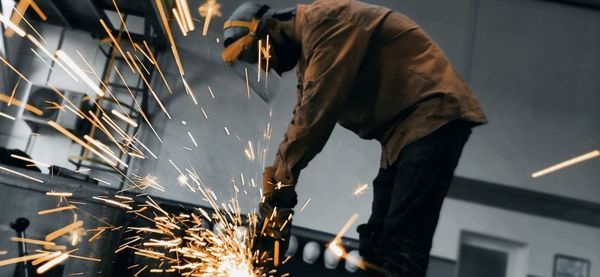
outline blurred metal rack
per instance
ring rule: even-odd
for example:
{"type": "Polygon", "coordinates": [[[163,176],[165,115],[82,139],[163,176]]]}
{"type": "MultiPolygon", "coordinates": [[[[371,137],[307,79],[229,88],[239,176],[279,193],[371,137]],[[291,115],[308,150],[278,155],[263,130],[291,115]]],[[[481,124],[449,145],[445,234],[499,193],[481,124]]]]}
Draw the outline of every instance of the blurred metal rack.
{"type": "MultiPolygon", "coordinates": [[[[158,14],[158,10],[153,1],[76,0],[35,1],[39,7],[47,16],[46,23],[86,32],[98,40],[99,51],[103,54],[105,61],[100,77],[100,88],[106,96],[97,98],[95,103],[90,102],[84,111],[101,118],[104,113],[109,114],[113,108],[136,124],[132,124],[122,120],[115,120],[112,127],[101,130],[93,124],[82,125],[79,135],[86,135],[106,144],[117,158],[123,162],[114,167],[98,158],[82,146],[79,155],[69,157],[69,162],[79,170],[86,169],[103,172],[113,172],[119,175],[121,189],[128,174],[128,166],[132,158],[130,151],[135,142],[127,138],[135,138],[143,121],[144,114],[150,118],[148,101],[149,87],[144,78],[151,83],[155,69],[153,61],[160,51],[164,50],[166,45],[166,36],[158,14]],[[127,18],[143,19],[143,32],[127,32],[127,27],[131,28],[127,22],[127,18]],[[130,63],[137,63],[140,72],[136,72],[130,63]],[[111,33],[112,37],[107,35],[107,31],[111,33]],[[126,22],[126,27],[121,23],[126,22]]],[[[25,13],[31,18],[35,18],[35,11],[28,9],[25,13]]]]}

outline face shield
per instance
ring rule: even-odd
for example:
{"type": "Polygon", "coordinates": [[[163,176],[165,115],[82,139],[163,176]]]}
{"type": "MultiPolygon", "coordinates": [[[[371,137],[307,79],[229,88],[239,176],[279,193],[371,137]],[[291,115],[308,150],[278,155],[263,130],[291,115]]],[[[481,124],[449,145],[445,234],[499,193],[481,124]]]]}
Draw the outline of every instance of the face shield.
{"type": "Polygon", "coordinates": [[[245,35],[228,45],[222,53],[222,58],[239,77],[247,84],[248,88],[258,95],[264,101],[268,103],[274,98],[281,85],[281,77],[272,70],[269,65],[269,61],[271,57],[268,35],[265,41],[257,38],[256,33],[261,20],[255,18],[251,21],[243,21],[233,20],[225,22],[224,29],[235,27],[244,27],[250,31],[245,35]]]}

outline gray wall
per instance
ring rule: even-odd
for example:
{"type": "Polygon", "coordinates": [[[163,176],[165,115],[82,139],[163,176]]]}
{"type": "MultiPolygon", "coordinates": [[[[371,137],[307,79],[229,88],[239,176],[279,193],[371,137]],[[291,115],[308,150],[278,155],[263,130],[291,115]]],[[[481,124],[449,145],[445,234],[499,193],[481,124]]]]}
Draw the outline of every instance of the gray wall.
{"type": "Polygon", "coordinates": [[[470,83],[482,102],[490,118],[491,124],[477,131],[465,153],[465,158],[457,173],[470,177],[598,202],[600,191],[598,184],[600,158],[535,180],[528,177],[534,171],[600,147],[600,111],[597,106],[600,101],[599,89],[600,59],[600,10],[590,10],[544,1],[484,0],[480,4],[473,53],[470,83]]]}

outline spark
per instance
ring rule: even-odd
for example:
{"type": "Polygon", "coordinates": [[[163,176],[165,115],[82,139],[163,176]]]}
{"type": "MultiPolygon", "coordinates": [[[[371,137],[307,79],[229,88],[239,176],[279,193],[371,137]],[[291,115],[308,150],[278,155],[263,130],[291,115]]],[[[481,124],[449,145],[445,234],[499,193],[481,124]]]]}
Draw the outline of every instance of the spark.
{"type": "Polygon", "coordinates": [[[6,168],[2,166],[0,166],[0,170],[3,170],[8,172],[25,178],[30,180],[35,181],[39,183],[44,183],[44,181],[27,175],[13,170],[8,168],[6,168]]]}
{"type": "Polygon", "coordinates": [[[158,190],[165,191],[164,187],[163,187],[156,181],[158,177],[148,175],[143,177],[135,177],[134,175],[134,180],[136,180],[133,184],[133,185],[141,190],[144,190],[150,187],[151,187],[158,190]]]}
{"type": "Polygon", "coordinates": [[[93,148],[82,140],[77,137],[60,125],[53,121],[48,121],[49,125],[54,128],[80,145],[93,153],[98,156],[106,162],[113,167],[115,168],[116,164],[115,162],[110,160],[102,154],[95,149],[93,148]]]}
{"type": "Polygon", "coordinates": [[[2,112],[0,112],[0,116],[7,118],[7,119],[12,120],[14,121],[15,119],[15,117],[9,115],[2,112]]]}
{"type": "Polygon", "coordinates": [[[67,206],[50,209],[38,211],[38,215],[45,215],[58,212],[69,210],[77,209],[77,207],[72,205],[67,206]]]}
{"type": "Polygon", "coordinates": [[[269,72],[269,64],[271,56],[270,53],[270,46],[271,48],[269,41],[270,37],[271,36],[267,35],[266,40],[266,54],[264,53],[262,54],[266,57],[265,76],[265,82],[269,81],[268,80],[269,72]]]}
{"type": "Polygon", "coordinates": [[[85,119],[84,117],[68,105],[64,105],[63,107],[70,111],[81,119],[83,119],[81,120],[85,119]]]}
{"type": "Polygon", "coordinates": [[[176,45],[173,38],[169,23],[168,22],[164,9],[163,5],[161,0],[155,0],[156,4],[158,8],[159,12],[162,22],[167,34],[167,36],[171,45],[171,49],[179,70],[180,75],[185,75],[183,68],[177,49],[176,45]]]}
{"type": "Polygon", "coordinates": [[[31,81],[25,77],[22,73],[10,64],[5,58],[0,55],[0,61],[1,61],[14,72],[22,79],[26,81],[27,83],[31,84],[31,81]]]}
{"type": "Polygon", "coordinates": [[[125,122],[130,125],[137,128],[138,126],[138,124],[132,120],[132,119],[127,116],[126,116],[118,111],[114,109],[112,109],[111,112],[113,115],[117,116],[117,117],[125,122]]]}
{"type": "Polygon", "coordinates": [[[175,6],[174,7],[172,10],[173,17],[178,16],[180,20],[182,28],[185,32],[189,32],[190,31],[188,26],[187,25],[187,19],[185,19],[183,8],[182,8],[180,0],[175,0],[174,3],[175,6]]]}
{"type": "MultiPolygon", "coordinates": [[[[42,40],[46,43],[48,42],[42,37],[42,36],[30,23],[23,15],[18,9],[14,8],[13,9],[20,17],[38,36],[42,40]]],[[[36,3],[32,1],[32,4],[36,3]]],[[[23,37],[22,35],[21,37],[23,37]]]]}
{"type": "Polygon", "coordinates": [[[156,59],[146,41],[144,39],[143,43],[153,63],[165,85],[169,93],[169,94],[173,94],[169,85],[156,59]]]}
{"type": "Polygon", "coordinates": [[[308,198],[306,202],[305,202],[300,210],[301,213],[303,210],[304,210],[311,200],[311,198],[309,198],[309,200],[308,198]]]}
{"type": "Polygon", "coordinates": [[[109,182],[96,177],[93,177],[91,178],[101,183],[103,183],[110,186],[111,185],[113,185],[109,182]]]}
{"type": "Polygon", "coordinates": [[[122,57],[126,62],[134,74],[135,74],[134,68],[132,67],[131,62],[133,62],[133,60],[130,62],[128,58],[123,51],[118,42],[114,37],[111,30],[110,29],[106,24],[103,19],[99,19],[99,21],[115,47],[121,55],[122,57]]]}
{"type": "Polygon", "coordinates": [[[104,231],[108,229],[109,228],[102,228],[104,229],[100,229],[100,231],[99,231],[93,236],[87,241],[90,242],[91,242],[98,238],[104,231]]]}
{"type": "MultiPolygon", "coordinates": [[[[155,65],[155,63],[153,59],[147,54],[145,50],[141,48],[141,47],[138,43],[132,42],[132,44],[136,50],[137,51],[138,51],[153,65],[155,65]]],[[[149,52],[151,52],[150,50],[149,52]]]]}
{"type": "Polygon", "coordinates": [[[369,268],[382,273],[386,272],[380,267],[366,261],[357,259],[347,254],[345,250],[341,244],[342,240],[341,239],[342,237],[347,231],[350,227],[357,219],[359,215],[356,213],[354,213],[343,226],[340,231],[333,239],[328,245],[328,248],[337,256],[341,258],[347,259],[353,262],[358,265],[361,269],[365,270],[365,269],[369,268]]]}
{"type": "Polygon", "coordinates": [[[57,245],[53,242],[51,242],[45,241],[32,239],[26,238],[17,237],[13,237],[12,236],[11,241],[18,242],[33,244],[45,246],[53,246],[57,245]]]}
{"type": "Polygon", "coordinates": [[[258,56],[257,73],[257,81],[260,82],[261,78],[261,73],[262,67],[261,69],[262,61],[262,39],[259,39],[258,44],[258,56]]]}
{"type": "MultiPolygon", "coordinates": [[[[13,31],[23,38],[26,34],[26,32],[7,18],[6,18],[4,14],[0,13],[0,22],[2,22],[6,28],[7,26],[8,28],[6,31],[6,36],[9,37],[11,36],[13,31]]],[[[27,2],[25,1],[22,1],[19,3],[23,2],[27,2]]]]}
{"type": "Polygon", "coordinates": [[[230,133],[230,132],[226,126],[225,125],[224,129],[228,136],[232,135],[230,133]]]}
{"type": "Polygon", "coordinates": [[[178,0],[178,3],[181,10],[182,17],[181,19],[185,21],[186,26],[189,31],[193,31],[196,29],[195,28],[192,17],[189,7],[188,1],[186,0],[178,0]]]}
{"type": "Polygon", "coordinates": [[[144,70],[148,75],[150,75],[150,71],[148,70],[144,64],[137,55],[133,54],[135,55],[133,55],[144,70]]]}
{"type": "Polygon", "coordinates": [[[269,39],[269,34],[268,36],[267,34],[266,39],[265,47],[263,47],[262,39],[259,40],[258,51],[258,82],[260,82],[261,78],[262,64],[262,60],[264,59],[266,60],[265,71],[265,80],[266,78],[265,83],[268,79],[268,75],[270,58],[271,58],[270,51],[271,47],[269,39]]]}
{"type": "Polygon", "coordinates": [[[92,198],[109,204],[129,210],[130,210],[134,209],[130,206],[117,201],[100,197],[94,196],[92,198]]]}
{"type": "Polygon", "coordinates": [[[155,135],[161,144],[164,142],[162,140],[146,116],[141,107],[141,106],[136,99],[126,82],[124,78],[116,66],[114,68],[118,75],[120,77],[128,91],[134,102],[138,107],[138,111],[139,113],[155,135]]]}
{"type": "Polygon", "coordinates": [[[251,141],[248,141],[248,143],[250,151],[251,156],[251,160],[255,160],[255,156],[254,152],[253,148],[254,149],[251,141]]]}
{"type": "Polygon", "coordinates": [[[83,71],[63,50],[57,50],[56,53],[57,57],[62,61],[84,81],[99,97],[103,97],[104,93],[83,71]]]}
{"type": "Polygon", "coordinates": [[[210,94],[212,99],[215,99],[215,97],[212,90],[210,86],[208,86],[208,90],[210,94]]]}
{"type": "Polygon", "coordinates": [[[82,227],[84,223],[83,221],[76,221],[55,231],[47,235],[45,238],[46,241],[52,241],[74,230],[82,227]]]}
{"type": "Polygon", "coordinates": [[[368,188],[368,184],[361,184],[363,185],[358,185],[352,195],[359,196],[365,193],[365,192],[368,188]]]}
{"type": "Polygon", "coordinates": [[[101,262],[102,260],[100,259],[89,257],[80,256],[76,255],[69,254],[69,257],[77,259],[85,260],[90,261],[97,262],[101,262]]]}
{"type": "Polygon", "coordinates": [[[252,143],[251,141],[248,141],[248,148],[246,149],[245,150],[246,155],[248,159],[248,160],[253,161],[255,160],[255,156],[252,143]]]}
{"type": "Polygon", "coordinates": [[[136,277],[148,267],[148,265],[145,265],[145,266],[133,275],[136,277]]]}
{"type": "Polygon", "coordinates": [[[107,155],[114,159],[120,164],[126,168],[130,167],[126,163],[117,157],[108,147],[101,142],[95,139],[94,139],[87,135],[84,135],[83,138],[91,143],[107,155]]]}
{"type": "MultiPolygon", "coordinates": [[[[137,65],[138,64],[134,61],[133,60],[133,64],[138,72],[140,72],[140,77],[141,77],[143,81],[149,89],[155,99],[164,113],[166,114],[169,119],[171,119],[171,117],[170,115],[164,106],[162,102],[148,81],[144,76],[141,71],[137,65]]],[[[127,53],[131,58],[131,55],[129,51],[127,53]]]]}
{"type": "Polygon", "coordinates": [[[562,169],[573,165],[579,163],[595,158],[600,156],[600,150],[595,150],[565,161],[542,170],[536,172],[532,174],[532,178],[537,178],[542,176],[562,169]]]}
{"type": "Polygon", "coordinates": [[[47,197],[48,196],[65,197],[70,197],[74,195],[70,192],[46,192],[47,197]]]}
{"type": "Polygon", "coordinates": [[[46,15],[35,2],[36,1],[31,1],[30,5],[31,7],[38,15],[43,21],[47,21],[47,17],[46,15]]]}
{"type": "Polygon", "coordinates": [[[336,236],[333,240],[335,242],[340,241],[341,237],[345,234],[354,222],[358,219],[359,215],[358,213],[354,213],[347,221],[343,226],[336,236]]]}
{"type": "Polygon", "coordinates": [[[134,45],[134,43],[129,31],[126,24],[124,19],[117,4],[115,0],[112,0],[114,6],[116,10],[120,20],[125,30],[126,34],[127,34],[132,45],[134,45]]]}
{"type": "Polygon", "coordinates": [[[106,85],[105,83],[100,77],[94,69],[93,67],[85,58],[80,52],[78,49],[76,52],[80,58],[85,64],[88,68],[90,72],[94,75],[101,86],[101,91],[103,92],[108,91],[108,92],[119,106],[123,109],[123,108],[120,103],[112,94],[110,90],[106,85]]]}
{"type": "Polygon", "coordinates": [[[204,109],[202,107],[200,108],[202,113],[204,114],[202,115],[206,118],[204,119],[208,119],[208,117],[204,109]]]}
{"type": "Polygon", "coordinates": [[[329,244],[328,247],[335,255],[339,257],[343,257],[345,255],[345,251],[338,241],[337,241],[329,244]]]}
{"type": "Polygon", "coordinates": [[[244,68],[245,76],[246,86],[246,90],[248,99],[250,99],[250,90],[249,81],[248,72],[247,68],[244,68]]]}
{"type": "Polygon", "coordinates": [[[192,132],[187,131],[189,132],[187,132],[190,138],[195,146],[196,147],[198,147],[198,145],[195,140],[191,133],[192,132]]]}
{"type": "Polygon", "coordinates": [[[178,183],[181,184],[186,184],[188,181],[188,177],[184,175],[179,175],[177,178],[178,183]]]}
{"type": "Polygon", "coordinates": [[[31,262],[33,263],[30,263],[34,266],[35,266],[49,260],[51,260],[61,255],[63,253],[60,251],[56,251],[44,257],[39,258],[31,262]]]}
{"type": "MultiPolygon", "coordinates": [[[[68,104],[76,110],[80,115],[84,115],[83,112],[80,111],[77,105],[76,105],[67,97],[57,89],[51,85],[47,85],[68,104]]],[[[89,118],[86,119],[90,120],[89,118]]]]}
{"type": "Polygon", "coordinates": [[[20,257],[8,259],[0,261],[0,266],[5,266],[11,264],[19,263],[20,262],[24,262],[37,259],[46,256],[50,254],[46,253],[40,253],[38,254],[34,254],[20,257]]]}
{"type": "Polygon", "coordinates": [[[44,167],[50,167],[50,165],[48,164],[37,161],[34,160],[29,158],[14,154],[11,154],[11,157],[17,159],[32,163],[32,164],[36,164],[40,165],[44,167]]]}
{"type": "Polygon", "coordinates": [[[222,16],[221,12],[220,11],[221,5],[214,0],[207,0],[205,3],[198,8],[198,11],[201,16],[205,18],[202,35],[207,36],[210,23],[211,19],[213,15],[218,17],[222,16]]]}
{"type": "Polygon", "coordinates": [[[185,176],[185,175],[175,164],[170,158],[168,161],[172,164],[171,165],[181,174],[179,175],[185,176]]]}
{"type": "Polygon", "coordinates": [[[187,29],[182,20],[180,17],[179,13],[177,9],[173,8],[172,11],[173,14],[175,19],[184,37],[188,36],[187,35],[187,29]]]}
{"type": "Polygon", "coordinates": [[[198,105],[198,103],[191,88],[190,87],[184,77],[182,77],[183,84],[186,91],[191,97],[196,106],[198,105]]]}
{"type": "Polygon", "coordinates": [[[37,47],[42,50],[42,52],[52,59],[56,64],[58,64],[61,69],[77,82],[78,82],[78,80],[69,69],[67,69],[66,65],[52,54],[34,37],[28,34],[27,33],[27,38],[37,47]]]}
{"type": "Polygon", "coordinates": [[[37,268],[36,273],[41,274],[42,274],[55,266],[65,261],[69,256],[68,254],[64,253],[62,254],[56,258],[53,259],[41,266],[37,268]]]}
{"type": "Polygon", "coordinates": [[[51,71],[55,70],[54,69],[51,65],[47,63],[45,59],[36,51],[32,48],[29,49],[46,65],[50,70],[51,71]]]}
{"type": "MultiPolygon", "coordinates": [[[[188,169],[191,174],[192,179],[216,213],[211,216],[201,208],[197,208],[207,220],[218,219],[217,224],[223,226],[214,232],[202,227],[202,220],[194,214],[170,214],[160,208],[149,196],[143,207],[150,208],[146,212],[154,215],[149,217],[137,213],[140,217],[147,219],[151,225],[147,227],[131,227],[127,229],[156,236],[141,244],[145,249],[136,248],[130,244],[141,239],[140,235],[134,235],[131,241],[121,246],[117,252],[127,248],[133,250],[136,255],[160,261],[161,272],[171,272],[180,271],[182,276],[260,276],[260,272],[251,265],[256,258],[251,251],[249,236],[251,232],[241,231],[241,212],[237,203],[232,198],[232,203],[225,205],[220,209],[213,192],[204,188],[196,174],[188,169]],[[181,235],[170,230],[177,229],[183,231],[181,235]],[[159,212],[165,216],[156,216],[156,212],[159,212]],[[162,264],[166,264],[168,268],[162,268],[162,264]]],[[[142,272],[148,268],[144,267],[138,273],[142,272]]]]}
{"type": "Polygon", "coordinates": [[[11,92],[10,100],[8,101],[7,105],[10,106],[11,106],[13,100],[15,95],[21,79],[19,78],[16,83],[11,92]]]}

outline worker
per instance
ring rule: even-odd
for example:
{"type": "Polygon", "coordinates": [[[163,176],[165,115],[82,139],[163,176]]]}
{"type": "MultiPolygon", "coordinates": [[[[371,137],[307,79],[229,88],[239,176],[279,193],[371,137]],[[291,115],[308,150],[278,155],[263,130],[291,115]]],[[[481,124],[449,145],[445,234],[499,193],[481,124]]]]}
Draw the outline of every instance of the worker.
{"type": "Polygon", "coordinates": [[[438,222],[439,214],[464,146],[470,135],[472,127],[486,123],[487,119],[474,95],[440,48],[412,19],[388,8],[350,0],[317,0],[311,4],[275,11],[263,4],[245,3],[236,9],[224,26],[224,61],[229,64],[240,61],[253,64],[258,62],[258,44],[264,45],[268,35],[270,43],[270,54],[261,57],[270,59],[269,66],[280,75],[297,67],[297,100],[290,123],[277,151],[273,165],[264,169],[263,177],[263,198],[260,204],[262,236],[271,239],[268,244],[259,244],[259,249],[274,254],[272,249],[284,247],[297,197],[295,189],[301,171],[325,146],[336,123],[365,139],[374,139],[381,143],[382,149],[379,173],[373,182],[373,198],[371,215],[367,223],[358,227],[361,256],[373,267],[363,272],[366,276],[394,276],[413,277],[426,275],[433,236],[438,222]]]}

